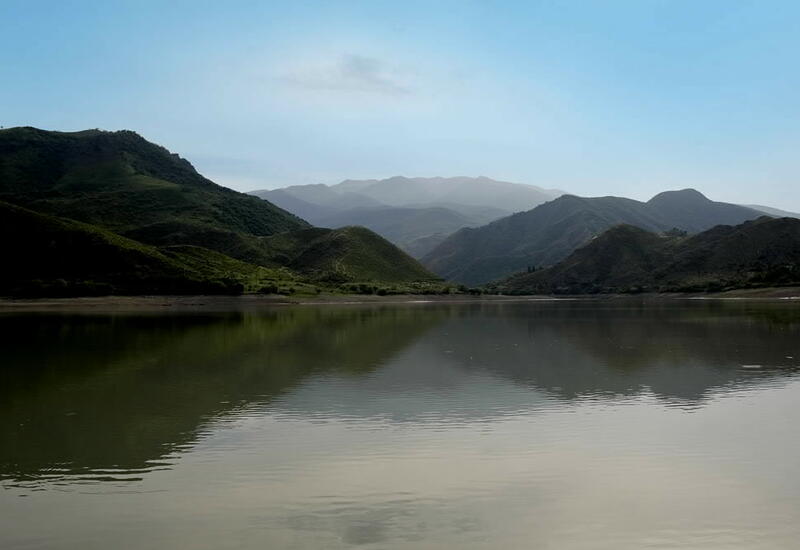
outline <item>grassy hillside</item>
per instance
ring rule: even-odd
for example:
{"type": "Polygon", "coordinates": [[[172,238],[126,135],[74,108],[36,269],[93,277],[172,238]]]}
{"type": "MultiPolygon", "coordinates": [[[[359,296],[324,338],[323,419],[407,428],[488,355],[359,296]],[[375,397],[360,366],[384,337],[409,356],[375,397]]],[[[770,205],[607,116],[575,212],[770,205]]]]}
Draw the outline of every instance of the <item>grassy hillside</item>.
{"type": "Polygon", "coordinates": [[[761,213],[748,208],[711,201],[693,189],[659,194],[647,203],[616,197],[584,198],[566,195],[528,211],[510,216],[475,229],[463,229],[449,237],[422,258],[422,264],[446,279],[472,285],[485,283],[531,266],[550,266],[564,259],[573,251],[604,231],[617,224],[627,224],[651,231],[664,231],[675,227],[691,232],[706,229],[720,223],[734,224],[759,217],[761,213]]]}
{"type": "Polygon", "coordinates": [[[0,230],[4,236],[2,250],[4,269],[0,271],[0,295],[41,295],[52,296],[130,294],[238,293],[257,290],[273,280],[291,280],[294,276],[286,269],[270,269],[245,263],[200,247],[185,246],[158,248],[140,243],[92,225],[39,213],[0,201],[0,230]]]}
{"type": "Polygon", "coordinates": [[[301,279],[325,273],[341,281],[378,281],[390,283],[437,279],[414,260],[367,229],[348,228],[338,231],[311,229],[308,223],[262,199],[221,187],[199,175],[187,161],[129,131],[105,132],[97,130],[69,133],[51,132],[30,128],[14,128],[0,131],[0,200],[9,214],[2,224],[7,235],[21,235],[5,252],[15,265],[3,278],[3,291],[52,293],[65,284],[71,289],[62,293],[149,293],[243,291],[283,288],[287,282],[294,287],[316,288],[301,279]],[[58,249],[55,255],[48,253],[51,241],[58,249]]]}
{"type": "Polygon", "coordinates": [[[281,263],[298,272],[318,280],[341,281],[375,281],[396,282],[429,281],[438,280],[418,262],[401,251],[391,243],[371,231],[361,227],[346,227],[334,230],[318,228],[274,236],[264,240],[273,255],[274,260],[281,263]]]}
{"type": "Polygon", "coordinates": [[[46,131],[26,127],[0,130],[0,200],[20,205],[37,211],[87,222],[153,245],[176,244],[192,244],[207,247],[248,261],[258,261],[261,255],[257,241],[249,237],[265,236],[309,227],[306,222],[266,201],[219,186],[197,173],[189,162],[130,131],[108,132],[93,130],[67,133],[46,131]]]}
{"type": "Polygon", "coordinates": [[[491,286],[500,291],[510,293],[566,293],[570,294],[657,291],[711,291],[764,286],[800,285],[800,220],[789,218],[775,219],[764,217],[735,226],[719,226],[693,236],[655,234],[629,225],[622,225],[610,229],[554,266],[531,273],[521,273],[491,286]]]}
{"type": "Polygon", "coordinates": [[[373,292],[382,289],[388,293],[443,292],[447,288],[415,261],[375,234],[363,228],[346,228],[341,230],[311,229],[268,237],[264,252],[290,267],[269,268],[240,261],[215,251],[192,245],[180,245],[156,247],[138,242],[93,225],[39,213],[0,201],[0,231],[7,236],[0,248],[5,269],[0,270],[0,296],[61,296],[163,294],[234,294],[260,292],[272,293],[373,292]]]}

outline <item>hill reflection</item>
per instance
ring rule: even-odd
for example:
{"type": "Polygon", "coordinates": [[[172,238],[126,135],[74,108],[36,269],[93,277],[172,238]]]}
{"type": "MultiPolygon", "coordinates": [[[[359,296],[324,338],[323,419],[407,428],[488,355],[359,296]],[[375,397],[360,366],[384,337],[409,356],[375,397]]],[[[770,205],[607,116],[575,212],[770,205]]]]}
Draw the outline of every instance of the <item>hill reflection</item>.
{"type": "Polygon", "coordinates": [[[85,475],[96,479],[133,479],[166,464],[202,436],[214,420],[240,414],[276,414],[296,418],[325,417],[374,418],[421,423],[451,418],[488,420],[515,410],[569,405],[573,400],[618,398],[650,392],[666,403],[695,408],[715,393],[779,382],[795,374],[800,357],[800,313],[790,304],[619,301],[403,306],[301,307],[221,314],[0,315],[4,362],[0,372],[0,479],[22,483],[85,475]]]}
{"type": "Polygon", "coordinates": [[[0,376],[0,478],[25,479],[31,476],[106,471],[111,479],[118,472],[129,474],[158,467],[159,461],[193,441],[205,422],[252,403],[268,401],[315,373],[326,372],[354,375],[377,368],[435,324],[439,316],[417,309],[389,308],[344,309],[330,308],[281,308],[257,314],[239,313],[209,315],[25,316],[0,316],[5,361],[0,376]]]}

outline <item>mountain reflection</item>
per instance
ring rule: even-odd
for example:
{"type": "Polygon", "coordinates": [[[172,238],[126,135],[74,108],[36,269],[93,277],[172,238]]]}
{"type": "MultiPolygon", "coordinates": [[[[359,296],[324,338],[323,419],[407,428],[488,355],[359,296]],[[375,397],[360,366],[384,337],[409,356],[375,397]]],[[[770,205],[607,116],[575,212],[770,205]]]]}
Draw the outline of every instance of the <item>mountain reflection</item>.
{"type": "Polygon", "coordinates": [[[255,401],[264,402],[300,383],[305,377],[322,371],[355,375],[374,369],[427,330],[438,318],[423,310],[395,308],[341,309],[281,308],[257,314],[237,313],[215,315],[21,316],[0,316],[5,362],[0,374],[0,477],[20,479],[65,470],[71,474],[101,470],[133,472],[153,467],[164,457],[194,441],[204,422],[255,401]]]}
{"type": "Polygon", "coordinates": [[[718,388],[794,372],[794,365],[800,365],[800,338],[800,311],[791,305],[713,302],[661,301],[625,301],[605,303],[584,301],[552,303],[534,306],[527,304],[507,304],[497,307],[483,307],[478,314],[464,314],[440,329],[439,348],[452,350],[451,356],[466,368],[487,370],[503,377],[544,390],[565,400],[590,395],[633,395],[646,388],[662,399],[695,402],[718,388]]]}
{"type": "Polygon", "coordinates": [[[222,314],[2,315],[0,321],[4,361],[0,373],[0,479],[27,482],[91,474],[92,479],[130,479],[159,466],[196,441],[213,421],[247,409],[305,418],[339,416],[421,422],[449,417],[488,420],[509,410],[534,409],[543,403],[567,407],[573,399],[633,396],[648,391],[666,401],[699,407],[712,393],[778,381],[797,372],[800,316],[791,304],[699,302],[580,302],[565,302],[297,307],[222,314]]]}

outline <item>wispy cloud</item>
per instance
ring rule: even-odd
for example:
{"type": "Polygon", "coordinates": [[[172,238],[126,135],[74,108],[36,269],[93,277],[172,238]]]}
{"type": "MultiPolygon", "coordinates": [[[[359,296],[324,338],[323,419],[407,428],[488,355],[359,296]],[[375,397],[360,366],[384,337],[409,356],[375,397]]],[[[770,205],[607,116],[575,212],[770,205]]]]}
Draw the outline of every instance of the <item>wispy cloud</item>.
{"type": "Polygon", "coordinates": [[[296,68],[286,73],[281,77],[282,81],[291,86],[312,91],[326,91],[349,92],[396,96],[411,94],[411,88],[403,82],[401,73],[381,60],[376,58],[359,55],[348,54],[340,57],[332,63],[296,68]]]}

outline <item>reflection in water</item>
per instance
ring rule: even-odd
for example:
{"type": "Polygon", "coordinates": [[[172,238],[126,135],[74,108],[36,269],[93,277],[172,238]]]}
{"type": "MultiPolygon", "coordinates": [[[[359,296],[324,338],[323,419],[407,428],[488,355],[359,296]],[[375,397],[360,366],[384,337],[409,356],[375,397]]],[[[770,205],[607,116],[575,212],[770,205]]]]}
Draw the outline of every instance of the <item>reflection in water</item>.
{"type": "Polygon", "coordinates": [[[162,459],[192,442],[205,422],[253,403],[266,401],[316,373],[360,374],[375,368],[430,327],[437,317],[414,310],[392,309],[281,309],[262,314],[115,316],[16,316],[0,318],[8,365],[2,372],[0,431],[0,476],[21,479],[85,472],[103,475],[106,470],[132,474],[160,465],[162,459]]]}
{"type": "Polygon", "coordinates": [[[795,432],[800,381],[800,313],[792,303],[609,301],[299,307],[228,313],[80,315],[0,314],[3,354],[0,383],[0,512],[10,526],[0,530],[1,547],[102,548],[127,535],[136,546],[329,548],[370,545],[377,547],[529,547],[533,544],[575,548],[666,547],[783,548],[800,535],[800,483],[793,471],[800,458],[795,432]],[[33,527],[44,514],[55,518],[44,528],[33,527]]]}

